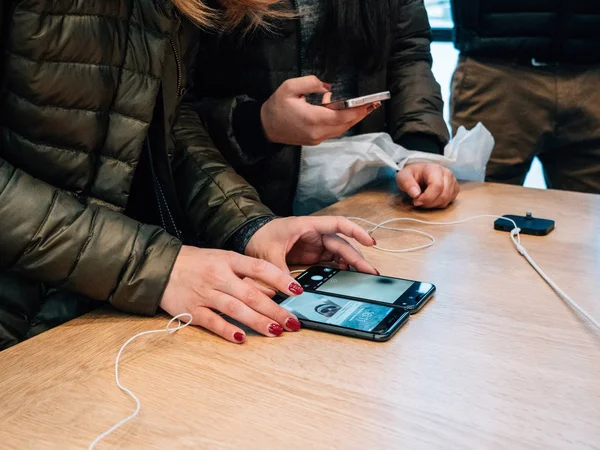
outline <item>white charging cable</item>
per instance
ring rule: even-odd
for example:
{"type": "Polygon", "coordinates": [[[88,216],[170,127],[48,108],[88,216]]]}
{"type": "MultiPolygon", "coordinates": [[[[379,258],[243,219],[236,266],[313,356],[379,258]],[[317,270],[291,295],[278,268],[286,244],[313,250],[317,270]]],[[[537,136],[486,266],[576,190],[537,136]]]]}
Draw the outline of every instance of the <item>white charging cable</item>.
{"type": "MultiPolygon", "coordinates": [[[[377,246],[373,247],[381,251],[392,253],[402,253],[415,251],[431,247],[435,242],[435,238],[428,233],[418,230],[388,226],[388,224],[396,222],[410,222],[436,226],[442,226],[455,225],[482,218],[490,218],[506,220],[514,226],[510,234],[510,238],[518,252],[525,258],[534,269],[552,288],[562,299],[576,310],[598,329],[600,329],[600,323],[582,308],[558,286],[551,279],[537,264],[521,244],[520,230],[514,220],[505,217],[493,215],[478,215],[461,220],[448,222],[432,222],[411,218],[395,218],[384,221],[378,224],[360,217],[347,217],[351,220],[366,223],[374,227],[367,232],[371,235],[378,229],[406,232],[425,236],[430,239],[430,243],[406,249],[388,249],[377,246]]],[[[95,438],[93,442],[89,445],[88,450],[92,450],[99,442],[123,425],[137,416],[141,409],[141,403],[137,396],[129,389],[121,384],[119,376],[119,363],[121,356],[128,344],[137,338],[146,335],[160,333],[173,333],[191,325],[192,317],[188,312],[174,317],[169,321],[165,329],[151,330],[139,333],[127,340],[118,352],[115,363],[115,378],[117,386],[135,401],[136,407],[134,412],[95,438]],[[186,316],[189,320],[183,324],[179,319],[186,316]],[[178,324],[175,328],[171,328],[171,324],[177,320],[178,324]]],[[[305,272],[302,270],[293,270],[291,274],[305,272]]]]}
{"type": "Polygon", "coordinates": [[[435,242],[435,238],[431,235],[425,232],[419,230],[400,228],[388,226],[388,224],[396,222],[412,222],[427,225],[442,226],[462,224],[474,220],[482,218],[488,218],[501,219],[510,222],[514,227],[510,234],[510,238],[518,252],[526,259],[533,268],[552,288],[559,296],[564,301],[576,310],[598,329],[600,329],[600,323],[580,306],[557,285],[552,280],[537,264],[521,244],[520,230],[514,220],[505,217],[493,215],[478,215],[461,220],[448,222],[432,222],[411,218],[395,218],[384,221],[378,224],[362,218],[356,217],[347,217],[351,220],[366,223],[374,227],[367,232],[371,235],[379,229],[408,232],[423,235],[429,238],[431,242],[420,246],[404,249],[388,249],[377,246],[375,248],[382,251],[392,253],[402,253],[415,251],[431,247],[435,242]]]}
{"type": "Polygon", "coordinates": [[[95,438],[93,442],[89,445],[88,450],[92,450],[100,441],[112,433],[120,427],[137,416],[141,409],[141,403],[137,396],[129,389],[121,384],[119,376],[119,363],[121,356],[127,345],[137,338],[146,335],[158,333],[166,333],[171,334],[184,328],[191,324],[192,320],[191,314],[184,313],[172,318],[168,323],[165,329],[152,330],[141,332],[132,337],[124,343],[117,355],[115,363],[115,378],[117,386],[134,400],[136,404],[135,410],[132,414],[120,421],[104,432],[95,438]],[[179,319],[186,316],[189,320],[185,323],[182,323],[179,319]],[[171,328],[171,324],[177,320],[177,327],[171,328]]]}

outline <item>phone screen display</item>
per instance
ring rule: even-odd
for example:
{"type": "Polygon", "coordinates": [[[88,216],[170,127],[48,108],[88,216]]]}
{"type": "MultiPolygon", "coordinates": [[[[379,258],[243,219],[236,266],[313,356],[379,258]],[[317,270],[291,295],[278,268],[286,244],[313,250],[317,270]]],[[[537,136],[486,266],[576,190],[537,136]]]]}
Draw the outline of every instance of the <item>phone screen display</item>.
{"type": "Polygon", "coordinates": [[[316,290],[320,292],[325,292],[345,296],[357,297],[358,298],[392,304],[402,296],[415,283],[413,281],[367,275],[356,272],[343,271],[339,271],[321,285],[316,290]]]}
{"type": "Polygon", "coordinates": [[[286,298],[280,305],[301,319],[368,332],[373,331],[389,314],[395,310],[391,307],[334,297],[316,293],[305,292],[299,296],[286,298]]]}

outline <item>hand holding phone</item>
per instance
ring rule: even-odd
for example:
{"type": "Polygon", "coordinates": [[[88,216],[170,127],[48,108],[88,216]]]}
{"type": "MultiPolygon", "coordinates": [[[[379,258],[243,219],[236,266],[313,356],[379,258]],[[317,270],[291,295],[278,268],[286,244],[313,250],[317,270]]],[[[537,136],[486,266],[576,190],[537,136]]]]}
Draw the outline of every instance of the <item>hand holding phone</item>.
{"type": "Polygon", "coordinates": [[[350,99],[338,100],[332,102],[327,100],[332,96],[328,95],[326,99],[323,100],[326,102],[321,105],[333,110],[338,110],[349,109],[381,103],[383,101],[391,99],[391,93],[388,91],[378,93],[354,98],[350,99]]]}
{"type": "Polygon", "coordinates": [[[370,114],[374,110],[372,104],[367,104],[349,109],[334,110],[318,105],[312,105],[306,101],[306,96],[310,94],[325,94],[331,90],[330,86],[313,76],[309,76],[286,80],[262,106],[260,115],[263,128],[268,141],[287,145],[308,146],[317,145],[326,140],[339,137],[370,114]]]}

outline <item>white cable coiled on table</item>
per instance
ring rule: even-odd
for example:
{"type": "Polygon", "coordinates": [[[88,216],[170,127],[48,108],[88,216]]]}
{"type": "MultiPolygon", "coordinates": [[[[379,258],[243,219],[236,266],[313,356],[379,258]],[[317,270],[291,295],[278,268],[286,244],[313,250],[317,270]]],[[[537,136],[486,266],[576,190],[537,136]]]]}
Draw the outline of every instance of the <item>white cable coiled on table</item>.
{"type": "Polygon", "coordinates": [[[516,249],[528,262],[533,268],[560,297],[564,301],[576,310],[590,322],[594,326],[600,330],[600,323],[580,306],[555,283],[552,280],[537,264],[521,244],[520,230],[514,220],[501,216],[487,215],[479,215],[456,221],[444,222],[432,222],[411,218],[395,218],[386,220],[378,224],[362,218],[356,217],[347,217],[351,220],[366,223],[374,227],[367,232],[371,235],[378,229],[384,229],[394,231],[402,231],[422,235],[428,237],[432,242],[419,246],[406,249],[388,249],[377,246],[373,247],[381,251],[392,253],[403,253],[415,251],[431,247],[435,242],[435,238],[428,233],[419,230],[391,227],[388,224],[400,221],[418,223],[427,225],[442,226],[462,224],[476,219],[487,218],[501,219],[510,222],[514,227],[510,233],[510,237],[516,249]]]}
{"type": "Polygon", "coordinates": [[[115,364],[115,377],[117,386],[134,400],[136,404],[135,410],[132,414],[120,421],[104,432],[95,438],[95,440],[89,445],[88,450],[92,450],[100,441],[112,433],[120,427],[137,416],[141,409],[141,403],[137,396],[129,389],[121,384],[119,377],[119,363],[121,356],[127,345],[137,338],[146,335],[160,333],[165,333],[172,334],[186,327],[191,324],[192,320],[191,314],[183,313],[172,318],[168,323],[164,329],[151,330],[138,333],[125,342],[118,353],[115,364]],[[182,323],[179,319],[184,316],[190,319],[186,323],[182,323]],[[179,322],[177,326],[171,329],[171,324],[175,321],[179,322]]]}
{"type": "MultiPolygon", "coordinates": [[[[384,221],[378,224],[359,217],[348,217],[349,220],[357,221],[369,224],[374,227],[367,231],[370,235],[379,229],[407,232],[424,236],[430,239],[430,243],[406,249],[388,249],[377,246],[373,247],[381,251],[392,253],[405,253],[428,248],[434,245],[436,239],[431,235],[423,231],[411,229],[391,227],[388,224],[400,221],[418,223],[426,225],[443,226],[462,224],[472,220],[483,218],[490,218],[506,220],[514,226],[510,234],[510,238],[518,252],[525,258],[534,269],[564,301],[576,310],[594,326],[600,330],[600,323],[582,308],[558,286],[551,279],[537,264],[521,244],[520,230],[512,219],[494,215],[478,215],[461,220],[448,222],[432,222],[411,218],[395,218],[384,221]]],[[[96,438],[89,446],[89,450],[93,449],[99,442],[123,425],[137,416],[141,409],[141,404],[138,398],[132,391],[121,384],[119,377],[119,363],[121,356],[127,345],[137,338],[145,335],[159,333],[173,333],[191,324],[193,317],[189,314],[185,313],[172,318],[164,329],[146,331],[137,334],[124,343],[117,355],[115,365],[115,378],[117,386],[135,401],[136,407],[133,413],[117,423],[96,438]],[[182,323],[179,319],[184,316],[190,319],[186,323],[182,323]],[[175,321],[179,322],[176,328],[171,328],[171,324],[175,321]]],[[[294,270],[291,274],[305,272],[302,270],[294,270]]]]}

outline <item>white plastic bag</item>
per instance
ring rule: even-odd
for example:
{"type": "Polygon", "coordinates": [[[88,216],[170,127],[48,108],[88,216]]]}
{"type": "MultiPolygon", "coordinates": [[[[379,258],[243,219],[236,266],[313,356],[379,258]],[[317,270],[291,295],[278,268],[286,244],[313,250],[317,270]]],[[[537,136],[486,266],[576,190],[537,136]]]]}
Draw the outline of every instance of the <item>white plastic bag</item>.
{"type": "Polygon", "coordinates": [[[483,181],[485,177],[485,169],[494,145],[492,134],[480,123],[468,132],[463,126],[459,128],[456,135],[445,148],[443,156],[429,153],[408,150],[394,143],[389,135],[385,133],[368,134],[326,141],[317,146],[303,147],[298,188],[294,203],[294,215],[309,214],[350,196],[373,185],[394,178],[396,173],[409,163],[420,162],[433,162],[441,164],[451,170],[457,179],[471,181],[483,181]]]}

